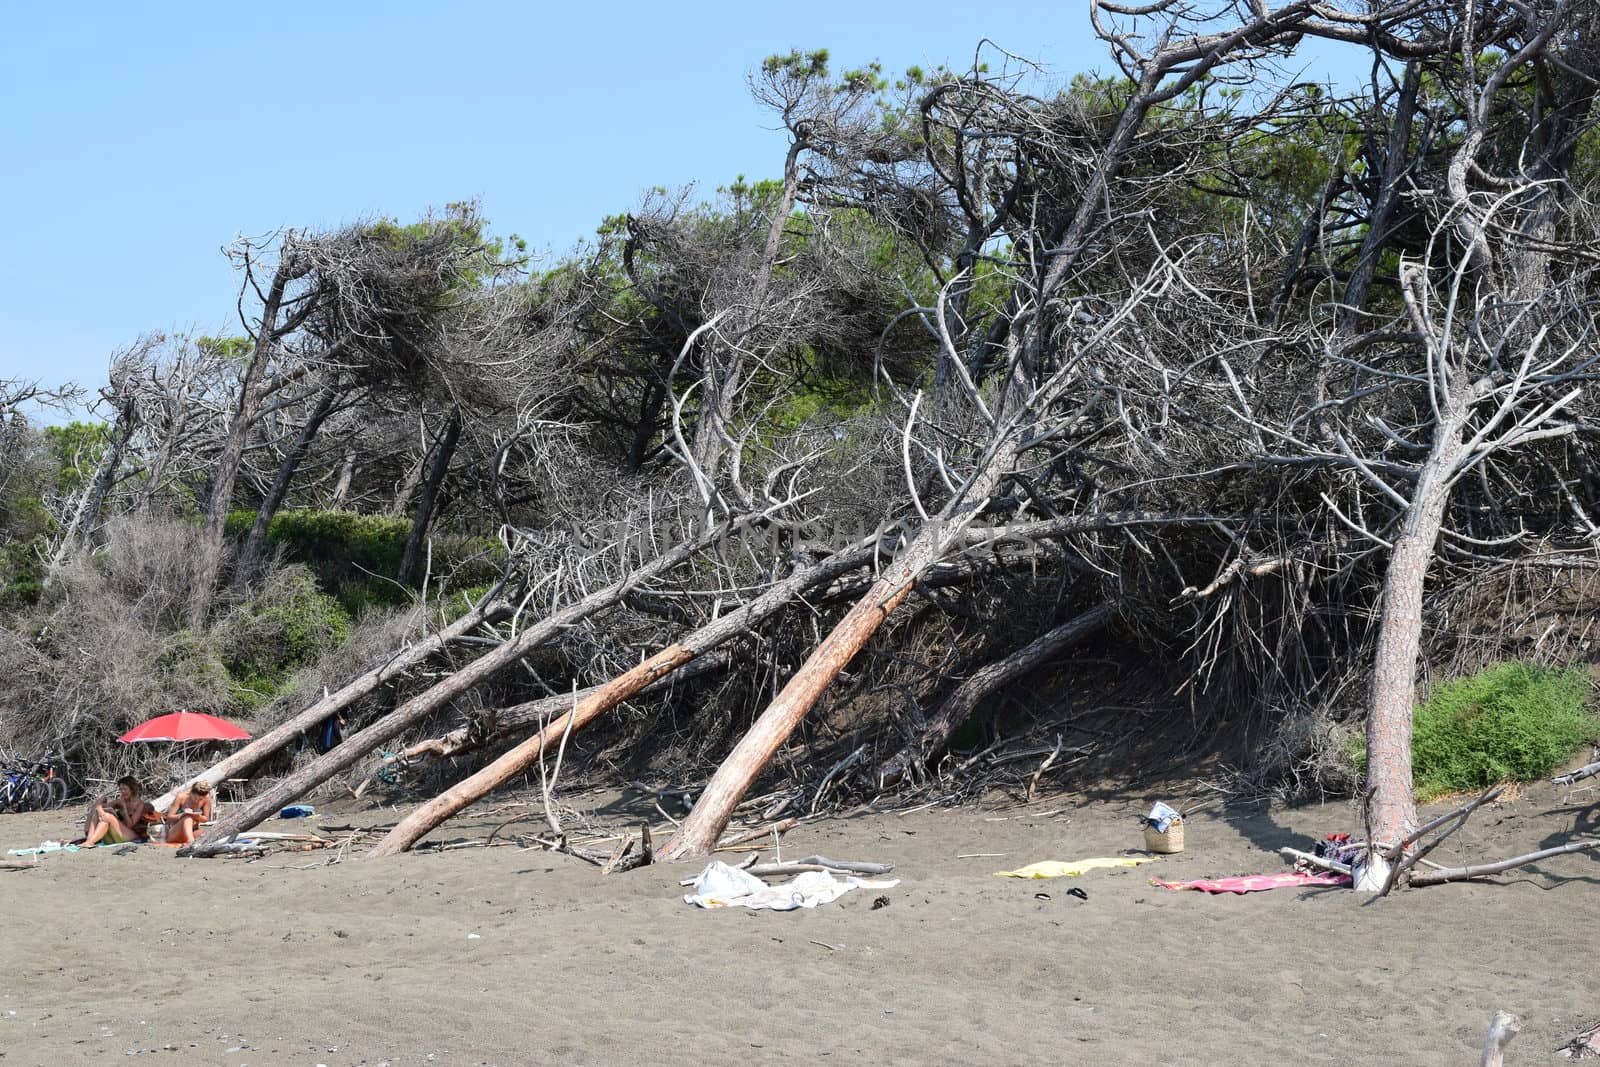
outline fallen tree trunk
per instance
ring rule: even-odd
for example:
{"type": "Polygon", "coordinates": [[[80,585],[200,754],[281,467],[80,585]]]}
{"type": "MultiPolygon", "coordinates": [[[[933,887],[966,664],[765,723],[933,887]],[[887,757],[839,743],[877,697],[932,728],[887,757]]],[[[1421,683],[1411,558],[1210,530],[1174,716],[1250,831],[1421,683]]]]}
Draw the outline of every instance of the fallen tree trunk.
{"type": "MultiPolygon", "coordinates": [[[[572,705],[597,693],[603,687],[595,685],[567,694],[558,694],[498,709],[479,716],[477,720],[438,737],[410,746],[395,757],[401,760],[429,756],[435,759],[445,759],[467,752],[535,726],[540,726],[572,705]]],[[[729,668],[732,659],[724,654],[702,657],[644,688],[637,696],[650,696],[675,684],[729,668]]]]}
{"type": "Polygon", "coordinates": [[[212,828],[201,841],[179,852],[202,857],[215,854],[219,844],[248,828],[356,762],[373,749],[403,732],[457,697],[564,630],[594,614],[617,604],[634,586],[668,571],[729,532],[733,524],[726,523],[694,540],[684,542],[616,582],[552,614],[406,702],[387,715],[349,737],[326,754],[292,774],[212,828]]]}
{"type": "Polygon", "coordinates": [[[709,855],[745,793],[831,682],[911,591],[913,583],[953,546],[1053,536],[1126,525],[1182,521],[1180,517],[1133,512],[1056,519],[1043,522],[977,529],[969,524],[987,503],[989,493],[1015,456],[1012,446],[999,446],[983,480],[974,484],[976,503],[952,503],[937,519],[929,521],[897,558],[891,570],[879,578],[794,675],[717,770],[689,815],[657,857],[668,860],[709,855]]]}
{"type": "Polygon", "coordinates": [[[945,699],[916,738],[879,767],[879,780],[887,785],[900,780],[914,767],[920,766],[946,746],[951,735],[970,718],[978,703],[999,688],[1043,664],[1053,656],[1102,628],[1116,616],[1115,610],[1110,605],[1101,605],[1075,617],[1043,634],[1025,647],[984,666],[956,687],[945,699]]]}
{"type": "MultiPolygon", "coordinates": [[[[586,699],[599,691],[601,685],[594,685],[570,694],[560,694],[506,707],[479,716],[477,722],[460,727],[436,738],[422,741],[397,754],[397,758],[408,759],[426,755],[438,759],[451,757],[542,724],[571,706],[574,701],[586,699]]],[[[714,656],[703,655],[643,689],[636,696],[651,695],[671,685],[726,669],[732,661],[725,653],[714,656]]],[[[937,588],[962,583],[991,570],[992,563],[961,560],[941,564],[923,577],[920,587],[937,588]]],[[[818,604],[848,596],[858,596],[872,581],[871,576],[836,581],[816,598],[818,604]]],[[[1034,555],[1016,555],[1002,558],[1002,565],[1030,564],[1037,561],[1034,555]]],[[[744,605],[733,605],[732,611],[744,605]]]]}
{"type": "Polygon", "coordinates": [[[1485,864],[1412,873],[1410,880],[1411,886],[1426,886],[1473,879],[1497,874],[1552,857],[1600,848],[1600,839],[1575,842],[1498,862],[1485,864]]]}
{"type": "Polygon", "coordinates": [[[158,811],[166,811],[179,793],[201,777],[215,786],[252,768],[291,742],[304,731],[312,728],[453,642],[469,634],[481,625],[497,621],[511,615],[511,606],[501,601],[483,602],[438,632],[401,650],[382,663],[369,669],[334,692],[326,694],[293,717],[180,784],[153,802],[158,811]]]}
{"type": "Polygon", "coordinates": [[[827,687],[910,592],[917,574],[931,561],[931,553],[937,549],[936,538],[923,533],[886,576],[881,576],[820,644],[721,764],[687,818],[658,856],[670,860],[710,854],[749,787],[827,687]]]}
{"type": "Polygon", "coordinates": [[[1522,1020],[1519,1016],[1502,1010],[1497,1010],[1492,1018],[1480,1059],[1480,1067],[1503,1067],[1505,1047],[1521,1032],[1522,1020]]]}
{"type": "Polygon", "coordinates": [[[1552,784],[1563,785],[1569,785],[1596,775],[1600,773],[1600,762],[1592,762],[1571,772],[1551,778],[1552,784]]]}
{"type": "Polygon", "coordinates": [[[434,828],[532,766],[547,745],[580,728],[608,710],[667,677],[673,671],[792,603],[805,591],[873,561],[874,548],[866,547],[840,554],[796,572],[748,604],[694,632],[573,702],[570,712],[548,723],[539,733],[510,750],[490,764],[411,812],[369,854],[375,858],[406,851],[434,828]]]}

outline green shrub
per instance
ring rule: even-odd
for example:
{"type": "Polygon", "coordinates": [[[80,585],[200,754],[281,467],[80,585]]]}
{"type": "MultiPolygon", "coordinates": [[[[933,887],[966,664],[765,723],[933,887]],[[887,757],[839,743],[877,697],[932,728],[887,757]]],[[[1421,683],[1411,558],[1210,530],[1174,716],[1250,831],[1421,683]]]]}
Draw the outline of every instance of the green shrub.
{"type": "Polygon", "coordinates": [[[324,652],[343,644],[350,636],[351,618],[337,600],[320,592],[313,576],[305,568],[293,567],[275,576],[254,600],[234,610],[216,631],[223,659],[242,702],[253,706],[274,696],[279,686],[297,669],[316,660],[324,652]]]}
{"type": "MultiPolygon", "coordinates": [[[[350,615],[357,616],[368,606],[395,607],[410,600],[406,589],[394,583],[412,526],[410,518],[364,514],[346,511],[284,511],[277,512],[268,527],[267,544],[282,547],[288,560],[310,566],[323,589],[332,590],[350,615]]],[[[453,573],[457,583],[492,581],[499,572],[503,550],[497,541],[436,530],[432,535],[434,574],[453,573]]],[[[226,528],[228,536],[242,541],[255,521],[254,511],[231,511],[226,528]]]]}
{"type": "MultiPolygon", "coordinates": [[[[1521,663],[1505,663],[1437,686],[1429,700],[1415,711],[1412,751],[1413,773],[1418,798],[1425,801],[1448,793],[1475,790],[1502,780],[1532,780],[1545,776],[1585,746],[1600,738],[1600,718],[1586,705],[1590,690],[1589,678],[1582,670],[1545,668],[1521,663]]],[[[1359,771],[1365,772],[1365,749],[1360,737],[1353,739],[1351,756],[1359,771]]]]}
{"type": "MultiPolygon", "coordinates": [[[[291,560],[309,565],[321,575],[326,571],[336,572],[340,579],[365,572],[391,578],[397,572],[411,525],[410,520],[401,517],[370,515],[346,511],[285,511],[277,512],[269,525],[267,539],[270,545],[282,545],[291,560]]],[[[242,539],[249,531],[257,516],[251,511],[230,512],[227,523],[228,536],[242,539]]],[[[337,587],[339,581],[326,583],[337,587]]]]}

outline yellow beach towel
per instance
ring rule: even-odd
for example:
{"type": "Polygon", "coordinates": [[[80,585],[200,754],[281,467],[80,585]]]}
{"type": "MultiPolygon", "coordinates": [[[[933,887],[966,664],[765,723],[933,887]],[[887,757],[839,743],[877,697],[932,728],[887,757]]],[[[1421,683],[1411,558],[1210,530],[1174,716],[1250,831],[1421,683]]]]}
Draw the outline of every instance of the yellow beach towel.
{"type": "Polygon", "coordinates": [[[1037,879],[1079,875],[1091,870],[1107,868],[1133,867],[1146,862],[1152,862],[1151,858],[1093,858],[1076,861],[1042,861],[1011,871],[996,872],[994,876],[1037,879]]]}

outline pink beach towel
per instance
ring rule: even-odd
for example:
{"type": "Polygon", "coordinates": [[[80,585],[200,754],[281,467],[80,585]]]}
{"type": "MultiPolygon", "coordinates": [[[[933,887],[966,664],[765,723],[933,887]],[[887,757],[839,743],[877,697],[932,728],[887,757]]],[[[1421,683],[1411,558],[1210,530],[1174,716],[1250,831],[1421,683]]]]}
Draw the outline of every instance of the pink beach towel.
{"type": "Polygon", "coordinates": [[[1173,890],[1196,890],[1213,894],[1228,893],[1242,894],[1288,887],[1313,886],[1348,886],[1353,881],[1349,875],[1333,872],[1304,873],[1300,872],[1286,872],[1276,874],[1241,876],[1211,880],[1198,880],[1183,882],[1168,882],[1157,879],[1151,879],[1152,884],[1173,890]]]}

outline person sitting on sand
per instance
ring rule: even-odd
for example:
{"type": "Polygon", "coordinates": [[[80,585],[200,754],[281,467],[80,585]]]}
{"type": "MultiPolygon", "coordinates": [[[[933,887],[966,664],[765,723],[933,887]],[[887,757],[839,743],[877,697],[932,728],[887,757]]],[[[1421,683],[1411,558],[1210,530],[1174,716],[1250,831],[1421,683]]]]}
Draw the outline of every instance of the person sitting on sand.
{"type": "Polygon", "coordinates": [[[102,798],[102,802],[96,805],[90,817],[86,837],[75,843],[83,847],[92,847],[104,841],[111,844],[148,841],[147,822],[160,819],[152,805],[143,798],[140,781],[130,775],[118,780],[118,795],[116,799],[102,798]]]}
{"type": "Polygon", "coordinates": [[[192,842],[197,827],[212,820],[214,801],[211,786],[205,779],[197,779],[185,790],[179,793],[164,818],[167,827],[165,839],[166,844],[187,844],[192,842]]]}

